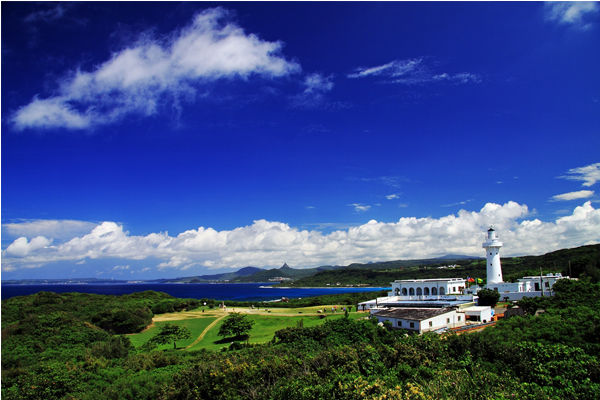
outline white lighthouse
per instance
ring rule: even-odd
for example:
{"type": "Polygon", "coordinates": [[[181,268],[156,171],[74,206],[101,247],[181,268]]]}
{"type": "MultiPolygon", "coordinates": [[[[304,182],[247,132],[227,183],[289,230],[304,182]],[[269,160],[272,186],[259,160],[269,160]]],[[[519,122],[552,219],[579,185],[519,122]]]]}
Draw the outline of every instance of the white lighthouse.
{"type": "Polygon", "coordinates": [[[487,269],[487,284],[489,289],[489,285],[497,283],[502,283],[503,281],[500,259],[499,251],[503,244],[498,239],[495,230],[491,226],[487,233],[487,240],[481,246],[486,249],[487,269]]]}

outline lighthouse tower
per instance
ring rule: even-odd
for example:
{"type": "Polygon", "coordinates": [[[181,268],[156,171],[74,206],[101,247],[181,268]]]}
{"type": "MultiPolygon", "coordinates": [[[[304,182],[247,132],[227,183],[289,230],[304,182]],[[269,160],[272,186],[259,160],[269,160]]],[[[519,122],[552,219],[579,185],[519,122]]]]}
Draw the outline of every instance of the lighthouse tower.
{"type": "Polygon", "coordinates": [[[500,259],[499,251],[503,244],[498,239],[495,230],[491,227],[487,232],[487,240],[481,246],[486,249],[487,269],[487,284],[502,283],[503,281],[500,259]]]}

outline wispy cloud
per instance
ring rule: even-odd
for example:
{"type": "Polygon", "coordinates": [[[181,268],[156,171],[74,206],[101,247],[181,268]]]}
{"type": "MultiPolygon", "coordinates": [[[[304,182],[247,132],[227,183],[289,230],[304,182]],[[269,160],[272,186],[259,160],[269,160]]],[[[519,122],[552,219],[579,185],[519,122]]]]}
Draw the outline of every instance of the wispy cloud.
{"type": "Polygon", "coordinates": [[[453,207],[459,205],[465,205],[470,202],[474,200],[471,199],[469,200],[467,200],[453,203],[444,205],[440,206],[442,207],[453,207]]]}
{"type": "Polygon", "coordinates": [[[552,199],[555,201],[567,201],[579,199],[588,198],[594,195],[595,192],[590,190],[583,190],[579,191],[571,192],[553,196],[552,199]]]}
{"type": "Polygon", "coordinates": [[[11,237],[28,237],[30,238],[40,236],[51,237],[56,240],[62,241],[71,239],[89,232],[98,225],[98,223],[85,221],[71,220],[41,220],[19,220],[15,222],[7,223],[2,224],[2,231],[3,235],[11,237]]]}
{"type": "Polygon", "coordinates": [[[402,60],[396,60],[381,66],[357,68],[355,72],[347,75],[348,78],[355,78],[378,77],[383,79],[383,82],[390,83],[397,83],[409,85],[437,82],[445,82],[457,84],[477,83],[481,82],[481,77],[477,74],[465,72],[457,73],[436,73],[431,66],[427,64],[427,58],[424,57],[402,60]]]}
{"type": "Polygon", "coordinates": [[[327,98],[326,94],[332,90],[334,86],[332,75],[326,76],[318,73],[314,73],[305,77],[303,84],[304,90],[300,93],[289,97],[291,107],[301,109],[332,108],[344,108],[345,106],[340,103],[332,102],[327,98]]]}
{"type": "Polygon", "coordinates": [[[355,211],[360,213],[368,211],[371,207],[370,205],[366,205],[361,203],[354,203],[348,205],[352,207],[356,210],[355,211]]]}
{"type": "Polygon", "coordinates": [[[55,95],[46,98],[36,95],[29,104],[20,108],[11,118],[17,129],[34,128],[51,128],[88,129],[98,125],[111,123],[131,114],[147,116],[155,114],[165,102],[177,105],[182,101],[194,99],[197,88],[206,83],[221,79],[248,78],[251,74],[267,77],[280,77],[299,72],[301,67],[296,63],[288,61],[280,54],[282,43],[264,41],[252,34],[247,34],[238,26],[229,20],[229,13],[221,8],[214,8],[196,15],[190,25],[171,35],[161,38],[152,38],[148,35],[142,35],[138,42],[112,55],[110,59],[91,71],[74,70],[59,81],[55,95]]]}
{"type": "Polygon", "coordinates": [[[544,6],[545,18],[547,21],[556,22],[560,24],[568,25],[576,29],[586,30],[593,27],[592,19],[600,11],[600,7],[597,2],[581,1],[567,1],[563,2],[546,2],[544,6]]]}
{"type": "Polygon", "coordinates": [[[594,185],[598,181],[600,181],[600,163],[597,163],[586,166],[577,168],[570,169],[567,173],[567,175],[559,176],[561,178],[571,180],[581,181],[585,182],[581,185],[588,187],[594,185]]]}
{"type": "Polygon", "coordinates": [[[64,16],[67,10],[70,6],[70,3],[60,3],[51,8],[47,9],[39,10],[27,15],[24,20],[26,22],[34,22],[41,21],[48,22],[60,19],[64,16]]]}
{"type": "Polygon", "coordinates": [[[386,196],[385,195],[386,199],[390,200],[397,199],[400,197],[400,194],[391,194],[386,196]]]}
{"type": "MultiPolygon", "coordinates": [[[[505,253],[514,255],[539,254],[565,248],[600,242],[600,211],[593,208],[590,201],[573,209],[570,214],[546,223],[532,217],[528,207],[511,201],[503,205],[488,203],[479,211],[461,210],[457,213],[437,218],[402,217],[398,222],[386,223],[373,220],[363,225],[336,230],[326,234],[316,231],[299,230],[284,223],[258,220],[249,226],[220,231],[202,227],[184,232],[174,237],[159,232],[144,236],[132,236],[115,222],[104,222],[87,234],[56,245],[52,244],[52,238],[38,237],[32,239],[18,238],[2,254],[2,272],[13,272],[20,269],[38,267],[60,261],[78,262],[85,259],[126,260],[158,260],[154,268],[175,268],[183,270],[199,267],[221,268],[226,267],[237,268],[249,265],[262,266],[281,265],[281,259],[300,267],[324,265],[346,265],[350,263],[396,259],[421,258],[451,253],[458,254],[480,255],[482,234],[492,223],[505,243],[505,253]]],[[[130,265],[125,262],[115,262],[117,266],[124,266],[130,265]]]]}
{"type": "Polygon", "coordinates": [[[396,188],[400,188],[401,186],[401,182],[405,182],[409,181],[408,179],[400,176],[381,176],[383,177],[369,178],[360,178],[359,180],[363,181],[364,182],[375,182],[396,188]]]}

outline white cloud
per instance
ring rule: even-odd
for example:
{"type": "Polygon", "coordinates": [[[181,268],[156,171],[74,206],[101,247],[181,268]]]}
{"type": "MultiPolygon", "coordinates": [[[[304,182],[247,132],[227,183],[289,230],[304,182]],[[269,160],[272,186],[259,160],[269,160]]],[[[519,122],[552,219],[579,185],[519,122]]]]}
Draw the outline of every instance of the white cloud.
{"type": "Polygon", "coordinates": [[[600,8],[596,2],[582,1],[566,1],[564,2],[546,2],[544,6],[545,16],[546,20],[569,25],[577,29],[590,29],[593,25],[588,19],[593,15],[599,12],[600,8]]]}
{"type": "Polygon", "coordinates": [[[474,200],[470,199],[470,200],[462,201],[454,203],[443,205],[440,207],[451,207],[459,205],[464,205],[474,200]]]}
{"type": "Polygon", "coordinates": [[[357,68],[355,72],[346,76],[350,78],[382,77],[386,83],[398,83],[410,85],[434,82],[447,82],[456,84],[477,83],[481,82],[480,76],[476,74],[464,72],[455,74],[443,73],[437,74],[432,72],[432,68],[427,65],[425,56],[419,58],[400,60],[396,60],[389,63],[374,67],[362,68],[357,68]]]}
{"type": "Polygon", "coordinates": [[[417,59],[398,60],[379,66],[367,68],[358,68],[355,73],[347,75],[350,78],[361,78],[369,76],[380,76],[395,77],[420,74],[423,70],[424,58],[415,58],[417,59]]]}
{"type": "Polygon", "coordinates": [[[360,178],[361,181],[366,182],[375,182],[379,183],[396,188],[400,188],[401,186],[401,182],[405,182],[409,181],[409,180],[403,177],[397,176],[382,176],[384,177],[370,178],[360,178]]]}
{"type": "Polygon", "coordinates": [[[594,191],[588,190],[583,190],[579,191],[571,192],[567,193],[553,196],[552,200],[559,201],[566,201],[579,199],[588,198],[594,195],[594,191]]]}
{"type": "Polygon", "coordinates": [[[307,88],[303,91],[306,93],[324,92],[328,92],[332,90],[334,86],[332,80],[332,76],[325,77],[317,73],[313,73],[306,77],[304,83],[307,88]]]}
{"type": "Polygon", "coordinates": [[[18,222],[2,224],[2,231],[3,235],[7,235],[13,237],[22,237],[20,236],[31,237],[40,236],[51,237],[55,240],[61,241],[66,240],[85,234],[89,232],[99,224],[85,221],[69,220],[23,220],[18,222]]]}
{"type": "Polygon", "coordinates": [[[52,8],[46,10],[42,10],[34,12],[30,14],[24,19],[26,22],[30,22],[43,21],[47,22],[59,19],[63,17],[67,9],[71,5],[65,4],[59,4],[52,8]]]}
{"type": "Polygon", "coordinates": [[[38,237],[29,241],[25,238],[16,239],[2,254],[2,271],[9,272],[24,268],[37,267],[59,261],[80,261],[86,259],[157,260],[158,268],[174,268],[185,270],[193,267],[236,268],[252,265],[260,267],[281,265],[285,262],[301,267],[312,267],[322,265],[345,265],[355,262],[362,262],[421,258],[453,254],[482,255],[481,249],[484,233],[489,225],[493,224],[504,244],[503,255],[541,254],[559,249],[600,242],[600,210],[594,209],[589,201],[573,210],[571,214],[549,222],[533,219],[527,206],[512,202],[501,205],[488,203],[479,211],[461,210],[457,213],[437,218],[424,218],[406,217],[390,223],[371,221],[363,225],[341,229],[325,234],[318,231],[299,230],[284,223],[259,220],[248,226],[222,231],[202,227],[184,232],[174,237],[159,232],[144,236],[131,236],[120,226],[112,222],[104,222],[89,233],[58,245],[52,245],[50,238],[38,237]]]}
{"type": "Polygon", "coordinates": [[[358,203],[353,203],[355,204],[349,204],[349,206],[354,207],[355,211],[358,212],[364,212],[368,211],[371,207],[371,206],[358,203]]]}
{"type": "Polygon", "coordinates": [[[385,195],[386,199],[390,200],[399,198],[399,194],[391,194],[386,196],[385,195]]]}
{"type": "Polygon", "coordinates": [[[52,240],[42,236],[37,236],[30,241],[25,237],[21,237],[17,239],[6,248],[2,253],[3,257],[5,254],[9,257],[24,257],[35,251],[40,249],[44,249],[51,244],[52,240]]]}
{"type": "Polygon", "coordinates": [[[103,63],[90,72],[76,70],[61,80],[56,95],[41,100],[37,95],[31,103],[20,108],[11,119],[18,129],[62,127],[72,129],[84,129],[118,120],[129,114],[153,115],[169,97],[174,104],[179,103],[180,99],[193,99],[197,85],[220,79],[246,78],[254,74],[270,77],[278,77],[300,72],[298,63],[286,61],[280,54],[282,43],[264,41],[252,34],[247,34],[237,25],[227,21],[228,14],[223,8],[213,8],[205,11],[195,16],[191,24],[167,38],[157,39],[142,36],[137,43],[112,55],[111,59],[103,63]]]}
{"type": "Polygon", "coordinates": [[[314,73],[307,76],[303,82],[304,88],[303,92],[290,97],[290,103],[293,108],[308,109],[320,108],[326,106],[331,106],[328,102],[324,94],[333,90],[334,84],[332,81],[333,77],[329,76],[326,77],[318,73],[314,73]]]}
{"type": "Polygon", "coordinates": [[[560,176],[559,178],[562,178],[571,180],[584,181],[582,185],[588,187],[594,185],[598,181],[600,181],[600,163],[596,163],[587,166],[576,168],[571,169],[566,173],[571,175],[560,176]]]}

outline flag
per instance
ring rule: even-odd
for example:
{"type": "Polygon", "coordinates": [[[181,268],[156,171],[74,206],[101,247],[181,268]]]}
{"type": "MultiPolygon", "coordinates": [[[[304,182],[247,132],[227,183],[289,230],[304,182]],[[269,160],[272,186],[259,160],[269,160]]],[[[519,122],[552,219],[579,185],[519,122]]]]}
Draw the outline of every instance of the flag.
{"type": "Polygon", "coordinates": [[[467,281],[470,282],[475,282],[475,279],[471,277],[467,277],[467,281]]]}
{"type": "Polygon", "coordinates": [[[483,279],[479,278],[477,278],[477,283],[480,284],[478,283],[483,283],[483,279]]]}

